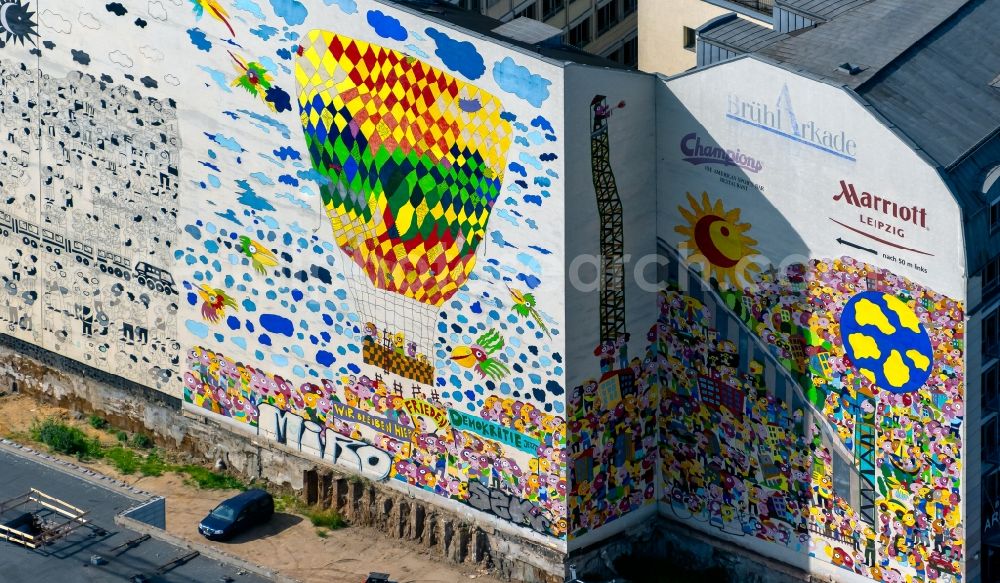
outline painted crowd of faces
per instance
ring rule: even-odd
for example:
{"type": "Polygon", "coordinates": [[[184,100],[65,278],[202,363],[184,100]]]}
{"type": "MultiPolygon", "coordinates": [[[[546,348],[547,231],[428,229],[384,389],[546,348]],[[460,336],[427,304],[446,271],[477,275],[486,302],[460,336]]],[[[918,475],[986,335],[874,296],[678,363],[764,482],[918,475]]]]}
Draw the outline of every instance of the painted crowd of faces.
{"type": "MultiPolygon", "coordinates": [[[[720,292],[772,354],[800,381],[813,405],[836,430],[845,446],[861,458],[866,450],[856,437],[873,428],[877,439],[872,456],[876,477],[876,523],[868,525],[833,488],[830,452],[802,426],[803,415],[769,393],[752,362],[748,373],[706,362],[702,355],[726,342],[714,329],[709,312],[696,300],[673,290],[661,298],[660,354],[666,361],[660,412],[664,500],[678,516],[702,521],[736,536],[751,536],[779,543],[879,581],[958,581],[964,540],[961,511],[960,431],[963,418],[963,312],[960,304],[895,275],[846,257],[760,274],[753,287],[720,292]],[[841,338],[841,327],[853,329],[843,318],[846,306],[869,293],[892,296],[913,313],[930,340],[933,352],[928,378],[916,391],[897,393],[879,389],[852,359],[841,338]],[[704,389],[719,383],[742,400],[742,410],[732,410],[707,397],[704,389]]],[[[860,363],[864,355],[853,352],[860,363]]]]}
{"type": "Polygon", "coordinates": [[[565,421],[561,417],[543,413],[532,404],[510,398],[488,397],[478,412],[479,417],[535,439],[539,443],[533,455],[464,430],[438,426],[412,414],[405,406],[406,399],[421,398],[442,411],[447,407],[436,394],[422,394],[407,386],[405,390],[398,380],[390,384],[380,376],[353,375],[330,381],[298,383],[203,348],[189,350],[184,376],[184,399],[197,407],[254,427],[259,423],[259,405],[268,404],[349,438],[368,442],[391,455],[394,460],[388,477],[442,496],[469,503],[469,482],[475,480],[493,490],[498,490],[517,500],[530,502],[532,510],[545,520],[543,534],[558,537],[565,536],[566,480],[559,469],[565,466],[565,421]],[[410,430],[410,437],[380,433],[337,413],[337,405],[344,405],[410,430]]]}

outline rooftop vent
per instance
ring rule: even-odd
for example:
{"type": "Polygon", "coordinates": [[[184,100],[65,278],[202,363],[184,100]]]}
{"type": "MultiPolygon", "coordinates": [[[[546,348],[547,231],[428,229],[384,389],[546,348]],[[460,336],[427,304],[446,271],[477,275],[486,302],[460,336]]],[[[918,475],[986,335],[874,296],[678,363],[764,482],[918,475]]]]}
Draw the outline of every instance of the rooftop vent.
{"type": "Polygon", "coordinates": [[[846,62],[838,66],[837,71],[839,73],[852,76],[862,72],[865,68],[859,65],[852,64],[848,62],[846,62]]]}
{"type": "Polygon", "coordinates": [[[495,33],[511,39],[517,41],[532,45],[544,42],[562,34],[562,30],[557,28],[535,20],[523,17],[520,17],[516,19],[501,25],[491,31],[495,33]]]}

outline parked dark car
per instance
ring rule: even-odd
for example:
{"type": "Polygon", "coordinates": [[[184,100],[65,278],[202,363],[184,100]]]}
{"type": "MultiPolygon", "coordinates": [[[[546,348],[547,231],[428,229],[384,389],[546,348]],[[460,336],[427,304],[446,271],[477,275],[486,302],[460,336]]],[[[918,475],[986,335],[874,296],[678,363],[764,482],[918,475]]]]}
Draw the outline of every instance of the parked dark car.
{"type": "Polygon", "coordinates": [[[227,539],[255,525],[267,522],[274,513],[274,504],[273,499],[269,493],[260,489],[251,489],[222,502],[205,517],[199,524],[199,532],[208,539],[215,540],[222,540],[227,539]]]}
{"type": "Polygon", "coordinates": [[[389,579],[389,575],[384,573],[371,572],[365,579],[362,583],[397,583],[389,579]]]}

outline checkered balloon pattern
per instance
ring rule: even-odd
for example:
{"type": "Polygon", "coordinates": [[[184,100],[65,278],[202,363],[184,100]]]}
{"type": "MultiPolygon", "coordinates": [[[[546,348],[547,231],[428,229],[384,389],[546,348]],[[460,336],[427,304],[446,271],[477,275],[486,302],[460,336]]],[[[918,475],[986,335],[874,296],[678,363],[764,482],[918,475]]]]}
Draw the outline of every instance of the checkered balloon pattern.
{"type": "Polygon", "coordinates": [[[438,307],[461,287],[475,266],[475,252],[484,235],[490,213],[500,191],[512,131],[509,123],[501,118],[502,106],[497,97],[404,53],[325,31],[313,31],[303,39],[295,67],[302,125],[314,169],[329,180],[322,188],[322,197],[338,245],[365,273],[375,287],[402,295],[438,307]]]}

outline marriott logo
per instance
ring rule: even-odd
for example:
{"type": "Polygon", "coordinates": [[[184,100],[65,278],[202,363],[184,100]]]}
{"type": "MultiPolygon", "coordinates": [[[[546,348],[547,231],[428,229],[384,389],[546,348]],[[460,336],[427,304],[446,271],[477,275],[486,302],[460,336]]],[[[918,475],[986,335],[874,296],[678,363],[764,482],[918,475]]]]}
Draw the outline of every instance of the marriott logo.
{"type": "Polygon", "coordinates": [[[873,210],[902,221],[926,228],[926,209],[915,205],[905,206],[886,198],[866,192],[857,193],[854,184],[840,180],[841,191],[832,197],[834,201],[842,201],[846,204],[860,208],[873,210]]]}

